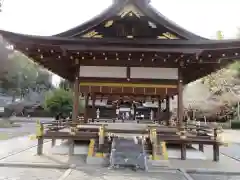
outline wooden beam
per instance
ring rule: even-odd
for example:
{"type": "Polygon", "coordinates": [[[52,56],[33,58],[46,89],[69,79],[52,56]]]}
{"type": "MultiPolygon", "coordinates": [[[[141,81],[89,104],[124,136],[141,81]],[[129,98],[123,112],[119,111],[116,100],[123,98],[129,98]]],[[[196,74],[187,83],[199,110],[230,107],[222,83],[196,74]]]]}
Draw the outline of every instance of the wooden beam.
{"type": "Polygon", "coordinates": [[[111,77],[107,78],[95,77],[80,77],[80,81],[82,84],[87,83],[115,83],[117,82],[119,84],[149,84],[168,85],[173,85],[177,86],[177,79],[150,79],[136,78],[132,78],[128,80],[127,78],[115,78],[111,77]]]}
{"type": "Polygon", "coordinates": [[[78,68],[80,67],[76,68],[75,75],[74,91],[74,97],[73,110],[72,117],[73,121],[77,121],[77,118],[79,114],[79,96],[80,94],[79,75],[80,68],[78,68]]]}
{"type": "Polygon", "coordinates": [[[120,87],[102,86],[80,86],[81,88],[81,92],[88,92],[105,95],[111,95],[130,96],[141,96],[145,97],[154,96],[160,96],[158,95],[165,96],[166,94],[166,92],[170,95],[172,96],[176,94],[177,94],[177,88],[151,88],[133,87],[120,87]]]}
{"type": "Polygon", "coordinates": [[[160,121],[161,109],[161,99],[162,98],[158,97],[158,103],[157,116],[157,120],[160,125],[160,121]]]}
{"type": "Polygon", "coordinates": [[[178,78],[179,76],[178,81],[178,119],[179,123],[178,121],[179,128],[182,128],[183,124],[184,111],[183,106],[183,86],[182,71],[181,67],[179,67],[178,72],[178,78]]]}
{"type": "Polygon", "coordinates": [[[81,81],[80,86],[93,86],[110,87],[128,87],[145,88],[177,88],[177,86],[175,85],[161,84],[163,85],[157,84],[148,84],[132,83],[113,83],[97,82],[82,82],[81,81]]]}
{"type": "Polygon", "coordinates": [[[92,123],[96,117],[96,108],[95,104],[96,100],[96,94],[92,94],[92,123]]]}
{"type": "Polygon", "coordinates": [[[167,112],[166,120],[165,120],[167,125],[170,123],[168,123],[170,119],[170,98],[168,94],[166,97],[166,114],[167,112]]]}
{"type": "Polygon", "coordinates": [[[85,124],[88,123],[89,107],[88,109],[88,106],[90,94],[89,93],[85,93],[85,105],[84,118],[84,122],[85,124]]]}

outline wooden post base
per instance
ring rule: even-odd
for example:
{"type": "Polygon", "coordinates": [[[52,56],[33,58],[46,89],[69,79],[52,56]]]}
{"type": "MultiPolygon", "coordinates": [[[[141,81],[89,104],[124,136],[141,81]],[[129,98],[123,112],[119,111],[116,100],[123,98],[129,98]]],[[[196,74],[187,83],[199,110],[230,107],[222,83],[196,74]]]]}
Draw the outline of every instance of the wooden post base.
{"type": "Polygon", "coordinates": [[[204,148],[203,144],[199,144],[199,151],[204,152],[204,148]]]}
{"type": "Polygon", "coordinates": [[[51,145],[52,147],[55,146],[56,142],[56,139],[52,139],[52,144],[51,145]]]}
{"type": "Polygon", "coordinates": [[[75,155],[74,154],[74,140],[69,140],[69,156],[75,155]]]}
{"type": "Polygon", "coordinates": [[[181,160],[186,160],[186,144],[181,144],[181,160]]]}
{"type": "Polygon", "coordinates": [[[219,160],[219,145],[217,143],[213,145],[213,161],[218,162],[219,160]]]}
{"type": "Polygon", "coordinates": [[[43,137],[38,137],[37,151],[37,155],[42,155],[43,153],[43,137]]]}

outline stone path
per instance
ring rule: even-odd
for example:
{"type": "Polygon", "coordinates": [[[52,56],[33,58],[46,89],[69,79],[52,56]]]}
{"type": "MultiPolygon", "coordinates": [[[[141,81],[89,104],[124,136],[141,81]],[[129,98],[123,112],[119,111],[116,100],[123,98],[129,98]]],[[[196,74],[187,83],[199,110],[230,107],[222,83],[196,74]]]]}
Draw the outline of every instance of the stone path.
{"type": "Polygon", "coordinates": [[[85,169],[75,169],[73,170],[69,169],[65,171],[56,169],[45,169],[23,168],[12,168],[0,167],[0,180],[80,180],[78,179],[85,180],[140,180],[187,180],[181,172],[175,170],[169,171],[164,171],[155,173],[141,172],[136,172],[128,170],[120,170],[112,171],[105,168],[99,168],[94,170],[89,168],[89,169],[83,168],[85,169]]]}
{"type": "Polygon", "coordinates": [[[55,169],[45,169],[37,168],[39,169],[31,168],[16,168],[0,167],[0,180],[80,180],[123,180],[182,180],[240,180],[240,173],[236,174],[232,173],[212,172],[184,172],[177,170],[161,170],[158,172],[144,172],[138,171],[136,172],[128,170],[115,170],[113,171],[106,168],[93,168],[95,169],[89,168],[83,167],[83,168],[63,170],[55,169]]]}
{"type": "MultiPolygon", "coordinates": [[[[36,120],[39,118],[32,119],[28,119],[19,117],[15,117],[15,119],[21,126],[22,127],[4,128],[0,128],[0,133],[5,134],[10,137],[15,137],[10,139],[0,141],[0,148],[1,146],[0,155],[0,159],[10,154],[13,154],[26,149],[37,145],[37,141],[35,140],[30,140],[30,134],[35,134],[36,130],[36,120]]],[[[47,118],[44,119],[44,118],[40,120],[43,121],[50,121],[53,119],[47,118]]]]}
{"type": "Polygon", "coordinates": [[[223,134],[221,135],[223,136],[225,141],[227,142],[234,143],[239,143],[240,145],[240,130],[224,130],[223,134]]]}
{"type": "Polygon", "coordinates": [[[62,175],[64,171],[63,170],[53,169],[28,168],[14,168],[4,167],[0,167],[0,180],[58,180],[62,175]]]}
{"type": "Polygon", "coordinates": [[[240,178],[240,174],[235,174],[231,173],[227,174],[221,173],[189,173],[190,177],[194,179],[192,180],[239,180],[240,178]]]}
{"type": "Polygon", "coordinates": [[[171,171],[163,171],[155,173],[151,172],[141,172],[139,171],[135,172],[127,170],[118,170],[112,171],[105,168],[105,169],[88,170],[74,170],[64,179],[67,180],[80,180],[78,179],[85,180],[90,180],[88,179],[95,180],[186,180],[186,179],[182,173],[178,171],[173,170],[171,171]]]}
{"type": "Polygon", "coordinates": [[[9,155],[13,154],[18,153],[27,149],[33,147],[37,145],[37,141],[35,140],[30,140],[30,137],[28,136],[21,136],[23,137],[19,137],[4,141],[0,141],[0,148],[1,146],[0,155],[0,159],[1,159],[9,155]]]}
{"type": "Polygon", "coordinates": [[[227,147],[220,147],[220,152],[225,155],[229,157],[233,158],[240,161],[240,144],[233,143],[235,144],[231,144],[227,147]]]}

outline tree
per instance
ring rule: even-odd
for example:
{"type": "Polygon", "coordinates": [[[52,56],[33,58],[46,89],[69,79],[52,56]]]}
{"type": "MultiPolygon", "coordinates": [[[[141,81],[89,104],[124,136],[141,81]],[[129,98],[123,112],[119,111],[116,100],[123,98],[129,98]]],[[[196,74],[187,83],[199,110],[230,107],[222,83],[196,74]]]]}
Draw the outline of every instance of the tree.
{"type": "MultiPolygon", "coordinates": [[[[231,81],[235,80],[233,79],[236,78],[235,74],[233,70],[240,72],[240,64],[237,60],[236,62],[232,64],[225,68],[221,69],[216,72],[210,74],[202,78],[202,83],[207,85],[212,93],[216,95],[222,95],[223,92],[229,92],[234,85],[234,84],[229,81],[231,81]]],[[[224,37],[222,31],[217,31],[217,38],[218,40],[222,40],[224,37]]]]}
{"type": "Polygon", "coordinates": [[[43,69],[24,55],[16,51],[10,54],[9,53],[7,60],[3,59],[1,60],[5,62],[6,66],[6,68],[1,71],[0,70],[1,83],[1,87],[14,96],[20,96],[22,97],[30,91],[28,90],[33,90],[39,92],[42,90],[47,90],[52,88],[51,77],[50,73],[47,71],[43,69]]]}
{"type": "MultiPolygon", "coordinates": [[[[240,63],[238,60],[228,66],[201,79],[202,83],[206,85],[211,93],[211,97],[209,98],[216,99],[219,103],[219,107],[221,108],[225,108],[224,112],[223,110],[219,111],[221,112],[225,115],[233,112],[234,110],[239,108],[240,107],[236,108],[236,104],[238,103],[240,97],[239,95],[240,89],[238,88],[240,84],[240,78],[239,80],[240,74],[240,63]]],[[[221,31],[217,31],[217,39],[221,41],[224,37],[223,33],[221,31]]],[[[240,38],[239,33],[238,35],[237,33],[237,38],[240,38]]]]}
{"type": "Polygon", "coordinates": [[[59,86],[59,87],[63,89],[68,90],[72,88],[72,84],[67,80],[61,80],[59,86]]]}
{"type": "Polygon", "coordinates": [[[7,45],[6,40],[5,42],[1,36],[0,37],[0,64],[1,62],[0,71],[0,86],[2,89],[2,84],[5,79],[5,75],[6,75],[8,71],[10,66],[12,65],[11,62],[8,61],[8,57],[11,52],[12,54],[12,50],[9,49],[7,45]]]}
{"type": "Polygon", "coordinates": [[[70,91],[67,91],[63,89],[58,89],[54,90],[47,95],[45,101],[45,109],[47,110],[55,116],[59,114],[60,112],[65,117],[69,116],[71,111],[72,111],[73,106],[72,95],[70,91]]]}
{"type": "Polygon", "coordinates": [[[42,69],[38,69],[36,80],[37,87],[37,91],[41,92],[43,90],[48,90],[53,88],[52,81],[51,83],[51,78],[52,78],[50,73],[47,71],[42,69]]]}
{"type": "Polygon", "coordinates": [[[3,2],[5,0],[0,0],[0,12],[2,12],[3,2]]]}
{"type": "MultiPolygon", "coordinates": [[[[71,90],[67,90],[60,88],[52,91],[46,95],[44,108],[50,112],[52,114],[56,116],[57,115],[61,113],[63,116],[64,117],[68,117],[72,111],[73,107],[73,94],[71,90]]],[[[83,113],[85,105],[85,101],[84,100],[80,98],[79,101],[79,112],[82,113],[83,113]]]]}

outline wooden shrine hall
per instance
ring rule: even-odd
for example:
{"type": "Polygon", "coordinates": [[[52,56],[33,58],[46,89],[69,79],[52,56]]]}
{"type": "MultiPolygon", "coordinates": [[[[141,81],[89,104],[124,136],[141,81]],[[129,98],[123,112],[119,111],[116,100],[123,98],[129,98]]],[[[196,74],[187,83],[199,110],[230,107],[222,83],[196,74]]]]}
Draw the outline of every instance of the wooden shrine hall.
{"type": "MultiPolygon", "coordinates": [[[[183,118],[184,114],[183,105],[183,86],[213,72],[230,63],[231,61],[240,57],[240,40],[210,40],[194,34],[184,29],[168,19],[158,12],[149,4],[149,0],[114,0],[111,6],[95,18],[83,24],[61,33],[51,36],[36,36],[19,34],[0,30],[0,34],[17,50],[23,53],[34,61],[58,75],[74,83],[74,97],[73,121],[77,121],[79,105],[79,97],[81,93],[92,100],[92,106],[90,118],[96,117],[94,106],[94,102],[96,98],[104,96],[116,100],[122,98],[127,97],[133,100],[139,100],[148,98],[159,102],[165,98],[168,103],[167,108],[169,112],[169,98],[178,94],[178,108],[177,119],[179,127],[184,128],[183,118]]],[[[85,116],[85,124],[87,121],[89,114],[85,116]]]]}

